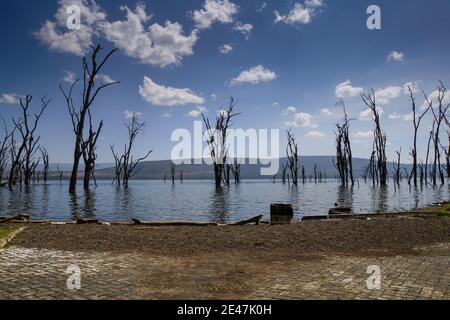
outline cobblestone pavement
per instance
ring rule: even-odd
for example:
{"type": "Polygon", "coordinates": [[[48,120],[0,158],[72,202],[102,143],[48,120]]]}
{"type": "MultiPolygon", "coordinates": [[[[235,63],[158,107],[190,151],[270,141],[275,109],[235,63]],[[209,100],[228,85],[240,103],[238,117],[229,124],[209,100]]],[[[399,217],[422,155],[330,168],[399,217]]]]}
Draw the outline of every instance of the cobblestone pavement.
{"type": "Polygon", "coordinates": [[[386,299],[450,299],[450,247],[447,243],[430,248],[417,248],[417,254],[405,256],[381,256],[376,258],[352,256],[305,257],[304,259],[281,261],[274,259],[258,259],[241,255],[235,252],[203,256],[181,257],[154,256],[138,253],[121,254],[70,252],[15,247],[9,247],[0,251],[0,299],[189,299],[386,299]],[[69,290],[66,285],[69,274],[66,269],[72,265],[79,266],[81,273],[81,290],[69,290]],[[381,273],[381,288],[377,290],[368,290],[366,281],[371,274],[367,273],[367,268],[372,265],[379,265],[381,273]]]}

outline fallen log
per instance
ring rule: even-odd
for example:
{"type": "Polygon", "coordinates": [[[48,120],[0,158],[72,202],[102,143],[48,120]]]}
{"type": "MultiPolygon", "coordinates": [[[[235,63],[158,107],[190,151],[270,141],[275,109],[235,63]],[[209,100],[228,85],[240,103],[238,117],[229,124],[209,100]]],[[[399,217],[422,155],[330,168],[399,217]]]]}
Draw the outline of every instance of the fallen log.
{"type": "Polygon", "coordinates": [[[179,221],[156,222],[146,221],[141,221],[137,219],[132,219],[132,225],[154,226],[215,226],[219,225],[217,223],[203,222],[199,222],[179,221]]]}
{"type": "Polygon", "coordinates": [[[18,215],[7,217],[4,218],[0,220],[0,223],[4,223],[10,221],[10,222],[15,221],[28,222],[30,221],[30,217],[27,215],[22,214],[18,214],[18,215]]]}
{"type": "Polygon", "coordinates": [[[230,225],[236,226],[237,225],[244,225],[252,223],[254,223],[257,225],[261,224],[260,223],[260,221],[263,217],[263,215],[259,215],[246,219],[234,222],[229,224],[230,225]]]}
{"type": "Polygon", "coordinates": [[[98,219],[81,218],[74,218],[74,219],[77,225],[78,224],[96,224],[98,223],[98,219]]]}

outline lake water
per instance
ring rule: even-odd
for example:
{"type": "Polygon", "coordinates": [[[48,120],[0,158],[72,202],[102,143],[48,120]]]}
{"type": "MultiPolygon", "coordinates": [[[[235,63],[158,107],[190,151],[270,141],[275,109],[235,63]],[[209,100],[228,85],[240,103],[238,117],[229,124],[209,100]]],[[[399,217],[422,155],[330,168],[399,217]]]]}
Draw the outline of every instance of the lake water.
{"type": "Polygon", "coordinates": [[[22,213],[28,214],[34,219],[48,219],[68,222],[72,217],[93,218],[109,221],[127,221],[133,218],[151,221],[185,220],[194,221],[228,222],[264,213],[265,219],[269,218],[270,204],[277,202],[293,203],[297,220],[306,215],[326,215],[336,202],[341,206],[351,206],[355,212],[364,213],[382,211],[407,210],[450,199],[450,188],[448,184],[434,188],[411,188],[405,183],[395,189],[392,181],[386,188],[374,187],[370,184],[361,184],[352,188],[343,188],[335,181],[328,181],[316,184],[309,182],[296,188],[284,185],[280,182],[274,183],[268,181],[254,180],[242,181],[241,185],[233,185],[220,191],[216,191],[212,181],[186,180],[175,185],[161,181],[131,181],[129,190],[118,189],[108,181],[98,181],[98,186],[87,194],[80,188],[76,197],[68,195],[68,182],[51,181],[46,185],[37,185],[24,190],[17,189],[11,192],[6,188],[0,188],[0,216],[22,213]]]}

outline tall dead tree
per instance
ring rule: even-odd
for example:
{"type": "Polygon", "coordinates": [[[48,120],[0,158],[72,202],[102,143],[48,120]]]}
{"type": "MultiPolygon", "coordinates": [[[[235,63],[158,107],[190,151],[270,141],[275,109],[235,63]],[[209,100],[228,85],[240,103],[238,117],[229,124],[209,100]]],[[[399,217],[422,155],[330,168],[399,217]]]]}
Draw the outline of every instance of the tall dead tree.
{"type": "Polygon", "coordinates": [[[412,107],[413,123],[414,130],[413,141],[413,146],[410,154],[412,157],[413,162],[412,167],[411,176],[410,174],[409,180],[413,179],[414,186],[417,186],[418,163],[417,154],[417,139],[419,127],[421,122],[423,118],[430,109],[431,108],[430,104],[420,115],[417,114],[416,107],[416,100],[412,89],[410,86],[406,86],[409,92],[412,107]]]}
{"type": "Polygon", "coordinates": [[[174,163],[172,161],[171,163],[171,177],[172,185],[175,185],[176,171],[176,167],[174,163]]]}
{"type": "Polygon", "coordinates": [[[401,147],[399,151],[396,151],[397,157],[397,161],[395,162],[393,162],[394,174],[394,181],[399,185],[400,185],[401,175],[401,147]]]}
{"type": "Polygon", "coordinates": [[[9,132],[8,127],[5,120],[1,117],[3,123],[4,135],[2,139],[0,141],[0,184],[2,184],[2,182],[3,176],[6,171],[8,162],[10,158],[11,138],[14,133],[14,130],[10,131],[9,132]]]}
{"type": "Polygon", "coordinates": [[[145,122],[140,122],[136,114],[133,114],[130,122],[125,124],[127,128],[128,134],[128,141],[124,147],[124,153],[119,156],[114,150],[114,146],[110,146],[113,155],[115,159],[116,166],[115,171],[116,175],[115,179],[119,186],[120,184],[120,179],[122,179],[122,184],[124,188],[128,188],[129,179],[131,178],[135,172],[136,166],[141,162],[148,158],[153,151],[154,150],[150,150],[142,157],[134,160],[132,153],[135,141],[138,135],[142,132],[145,122]]]}
{"type": "Polygon", "coordinates": [[[231,167],[231,170],[234,177],[234,180],[235,184],[239,184],[240,182],[240,177],[241,163],[236,159],[234,159],[234,163],[231,167]]]}
{"type": "Polygon", "coordinates": [[[83,185],[85,190],[89,189],[90,179],[92,176],[95,182],[95,164],[97,157],[96,150],[97,146],[97,142],[103,126],[103,119],[98,125],[97,129],[94,129],[92,121],[92,118],[90,110],[88,110],[89,126],[89,132],[87,140],[82,142],[83,158],[85,166],[84,175],[83,185]]]}
{"type": "Polygon", "coordinates": [[[46,184],[48,179],[49,165],[49,155],[47,150],[45,149],[47,148],[40,148],[42,161],[43,161],[43,176],[44,184],[46,184]]]}
{"type": "Polygon", "coordinates": [[[366,106],[370,109],[372,113],[375,126],[374,131],[374,150],[376,157],[377,180],[379,184],[383,186],[387,185],[387,181],[388,173],[387,168],[386,145],[387,140],[386,138],[386,134],[382,131],[380,121],[380,113],[376,103],[376,98],[375,94],[374,89],[371,89],[371,92],[361,94],[362,99],[366,106]]]}
{"type": "Polygon", "coordinates": [[[298,185],[298,147],[294,134],[290,131],[293,129],[289,129],[288,131],[287,129],[287,139],[286,154],[288,163],[288,166],[292,180],[292,184],[294,185],[298,185]]]}
{"type": "Polygon", "coordinates": [[[352,157],[352,152],[350,140],[349,135],[349,124],[351,120],[348,117],[345,106],[344,102],[342,100],[335,104],[342,107],[344,115],[343,124],[336,124],[337,130],[335,133],[336,137],[336,162],[333,158],[333,163],[339,174],[342,186],[348,186],[350,180],[352,187],[354,184],[353,170],[352,157]]]}
{"type": "MultiPolygon", "coordinates": [[[[22,113],[22,118],[17,120],[13,118],[13,122],[17,131],[19,132],[21,139],[20,145],[16,148],[14,147],[12,154],[10,172],[8,182],[10,190],[19,178],[19,183],[23,183],[28,186],[30,183],[38,162],[35,158],[35,154],[39,147],[38,142],[39,144],[40,137],[35,135],[39,121],[43,113],[51,101],[45,97],[41,98],[41,107],[40,112],[34,113],[34,117],[32,120],[29,110],[32,99],[32,95],[27,95],[27,96],[19,100],[22,113]]],[[[13,138],[12,144],[16,143],[13,138]]]]}
{"type": "Polygon", "coordinates": [[[60,89],[65,98],[68,109],[70,115],[75,136],[75,142],[73,158],[73,166],[70,181],[69,192],[75,195],[76,191],[77,177],[79,164],[80,160],[83,155],[86,144],[84,143],[87,139],[84,138],[84,130],[86,118],[91,107],[99,93],[106,87],[119,83],[117,81],[103,84],[99,86],[96,86],[96,80],[98,80],[98,76],[108,60],[117,49],[112,50],[99,62],[97,61],[99,52],[103,49],[98,45],[95,47],[91,47],[92,51],[89,62],[87,56],[82,59],[83,80],[82,99],[80,106],[76,108],[72,97],[74,88],[79,80],[75,80],[67,93],[60,84],[60,89]]]}
{"type": "Polygon", "coordinates": [[[62,181],[63,176],[63,172],[64,171],[60,170],[59,165],[58,163],[57,168],[57,170],[59,177],[60,184],[62,181]]]}
{"type": "Polygon", "coordinates": [[[229,183],[229,171],[230,169],[227,165],[228,148],[227,147],[227,136],[228,130],[232,124],[232,119],[240,113],[234,113],[235,103],[236,105],[234,98],[230,98],[230,102],[226,108],[220,107],[217,114],[215,125],[212,126],[208,117],[202,112],[202,118],[206,128],[205,134],[210,154],[213,164],[215,184],[216,189],[220,189],[223,182],[228,185],[229,183]]]}
{"type": "Polygon", "coordinates": [[[428,106],[431,110],[433,115],[434,123],[433,130],[434,128],[432,143],[433,141],[434,156],[431,173],[433,186],[437,186],[437,180],[439,177],[441,184],[445,184],[444,178],[444,174],[442,170],[441,163],[441,147],[440,142],[441,128],[447,117],[447,113],[450,107],[450,103],[444,106],[444,100],[447,93],[447,89],[440,80],[437,90],[437,106],[433,108],[433,100],[429,96],[424,93],[425,99],[428,106]]]}

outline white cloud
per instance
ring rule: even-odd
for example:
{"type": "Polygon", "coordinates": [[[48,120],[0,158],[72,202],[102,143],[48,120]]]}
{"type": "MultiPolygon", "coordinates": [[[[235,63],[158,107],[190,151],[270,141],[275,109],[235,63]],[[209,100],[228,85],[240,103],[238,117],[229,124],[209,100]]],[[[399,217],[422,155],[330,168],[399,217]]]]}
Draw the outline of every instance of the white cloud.
{"type": "Polygon", "coordinates": [[[233,29],[236,31],[241,32],[245,36],[247,40],[249,36],[253,29],[253,25],[248,23],[244,24],[240,23],[242,22],[237,22],[234,27],[233,29]]]}
{"type": "Polygon", "coordinates": [[[408,121],[412,121],[413,119],[413,113],[403,114],[397,113],[393,113],[393,114],[388,115],[389,119],[396,120],[400,119],[401,120],[408,121]]]}
{"type": "Polygon", "coordinates": [[[233,49],[232,45],[228,44],[225,44],[219,47],[219,51],[224,54],[227,54],[234,50],[233,49]]]}
{"type": "Polygon", "coordinates": [[[201,106],[197,106],[196,108],[188,112],[187,116],[195,118],[199,117],[202,113],[208,113],[208,109],[205,107],[201,106]]]}
{"type": "Polygon", "coordinates": [[[315,139],[320,138],[324,138],[326,136],[323,132],[317,131],[309,131],[306,135],[307,138],[311,138],[315,139]]]}
{"type": "Polygon", "coordinates": [[[211,94],[211,98],[213,101],[217,100],[217,94],[213,94],[215,93],[211,94]]]}
{"type": "Polygon", "coordinates": [[[231,85],[237,85],[245,83],[257,84],[261,82],[268,82],[273,80],[277,78],[276,72],[270,70],[266,68],[261,65],[255,67],[240,73],[239,76],[231,80],[231,85]]]}
{"type": "MultiPolygon", "coordinates": [[[[433,108],[437,107],[438,105],[439,92],[438,90],[434,90],[428,97],[428,100],[432,102],[433,104],[433,108]]],[[[450,95],[447,91],[443,97],[442,104],[445,105],[449,104],[450,102],[450,95]]],[[[422,111],[428,108],[428,104],[426,100],[425,100],[420,108],[422,111]]]]}
{"type": "Polygon", "coordinates": [[[299,127],[297,128],[306,127],[312,127],[314,128],[318,126],[313,122],[313,116],[310,114],[302,112],[300,112],[294,114],[294,119],[295,120],[286,122],[286,125],[290,127],[299,127]]]}
{"type": "Polygon", "coordinates": [[[114,80],[109,76],[105,74],[99,74],[96,76],[96,80],[97,79],[103,83],[106,84],[116,82],[115,80],[114,80]]]}
{"type": "Polygon", "coordinates": [[[189,89],[185,88],[181,89],[160,85],[159,85],[152,81],[149,77],[145,76],[143,84],[139,86],[139,92],[142,97],[146,101],[155,105],[162,106],[177,106],[189,104],[203,104],[205,100],[201,97],[197,95],[189,89]]]}
{"type": "Polygon", "coordinates": [[[64,70],[64,77],[62,79],[63,82],[66,82],[72,84],[76,81],[76,74],[72,72],[64,70]]]}
{"type": "Polygon", "coordinates": [[[295,107],[291,106],[288,107],[284,110],[282,110],[282,114],[285,115],[287,115],[291,113],[295,113],[297,111],[295,107]]]}
{"type": "Polygon", "coordinates": [[[372,138],[373,136],[373,131],[369,130],[370,131],[358,131],[353,133],[353,136],[356,138],[365,138],[363,139],[372,138]]]}
{"type": "Polygon", "coordinates": [[[272,105],[272,107],[278,107],[281,105],[277,102],[273,102],[272,105]]]}
{"type": "Polygon", "coordinates": [[[391,51],[387,58],[387,61],[394,61],[403,62],[404,60],[404,53],[396,51],[391,51]]]}
{"type": "Polygon", "coordinates": [[[404,91],[404,87],[396,86],[388,86],[388,87],[375,91],[376,102],[381,105],[385,105],[389,103],[390,101],[391,100],[396,98],[400,96],[404,91]]]}
{"type": "Polygon", "coordinates": [[[335,94],[337,98],[343,99],[349,97],[354,97],[359,95],[363,92],[363,88],[359,87],[353,87],[350,80],[347,80],[343,82],[338,84],[335,89],[335,94]]]}
{"type": "Polygon", "coordinates": [[[413,93],[417,93],[419,90],[419,81],[414,81],[416,82],[409,82],[404,84],[403,89],[404,94],[410,95],[409,94],[408,86],[411,89],[413,93]]]}
{"type": "Polygon", "coordinates": [[[255,10],[259,13],[260,13],[266,9],[267,7],[267,2],[263,2],[260,7],[259,7],[255,10]]]}
{"type": "Polygon", "coordinates": [[[294,4],[294,6],[291,10],[287,15],[282,15],[277,11],[275,11],[275,23],[281,22],[292,25],[299,24],[307,24],[311,22],[312,18],[316,15],[319,8],[323,6],[323,0],[306,0],[303,4],[298,2],[294,4]]]}
{"type": "Polygon", "coordinates": [[[21,95],[14,93],[11,93],[7,94],[2,94],[0,97],[0,103],[7,104],[19,104],[19,102],[22,97],[21,95]]]}
{"type": "Polygon", "coordinates": [[[183,31],[183,27],[177,22],[172,23],[169,19],[162,25],[155,23],[146,29],[145,25],[152,17],[147,15],[143,4],[138,4],[134,11],[130,10],[126,5],[120,8],[126,12],[126,20],[122,21],[116,21],[111,23],[106,21],[101,24],[101,28],[107,40],[111,41],[117,47],[128,56],[139,59],[142,63],[161,67],[165,67],[171,65],[179,65],[185,56],[189,56],[193,54],[193,47],[198,39],[197,34],[194,30],[191,34],[186,36],[183,31]]]}
{"type": "Polygon", "coordinates": [[[133,118],[133,116],[137,117],[137,118],[142,116],[142,113],[140,112],[136,112],[127,110],[125,111],[124,112],[124,117],[128,119],[133,118]]]}
{"type": "Polygon", "coordinates": [[[327,108],[322,108],[321,110],[321,114],[324,116],[331,116],[334,114],[327,108]]]}
{"type": "Polygon", "coordinates": [[[232,2],[228,0],[206,0],[201,10],[195,10],[192,14],[192,18],[195,22],[196,28],[201,29],[209,29],[214,22],[227,23],[232,23],[234,18],[233,17],[238,11],[238,6],[232,2]]]}
{"type": "Polygon", "coordinates": [[[172,113],[168,112],[164,112],[162,115],[163,118],[171,118],[172,117],[172,113]]]}
{"type": "Polygon", "coordinates": [[[34,32],[34,36],[41,41],[44,45],[48,46],[50,50],[64,53],[68,53],[83,56],[88,51],[93,42],[93,37],[97,35],[97,24],[105,19],[106,15],[101,8],[97,5],[95,1],[81,0],[59,0],[58,3],[59,6],[55,15],[56,21],[46,20],[39,30],[34,32]],[[66,12],[67,8],[72,5],[76,5],[80,7],[81,11],[81,24],[79,30],[69,30],[66,25],[68,17],[66,12]]]}
{"type": "MultiPolygon", "coordinates": [[[[362,111],[361,112],[359,116],[359,120],[364,121],[368,121],[373,119],[373,111],[369,108],[362,111]]],[[[380,116],[383,114],[384,114],[384,110],[380,107],[377,107],[377,110],[380,116]]]]}

